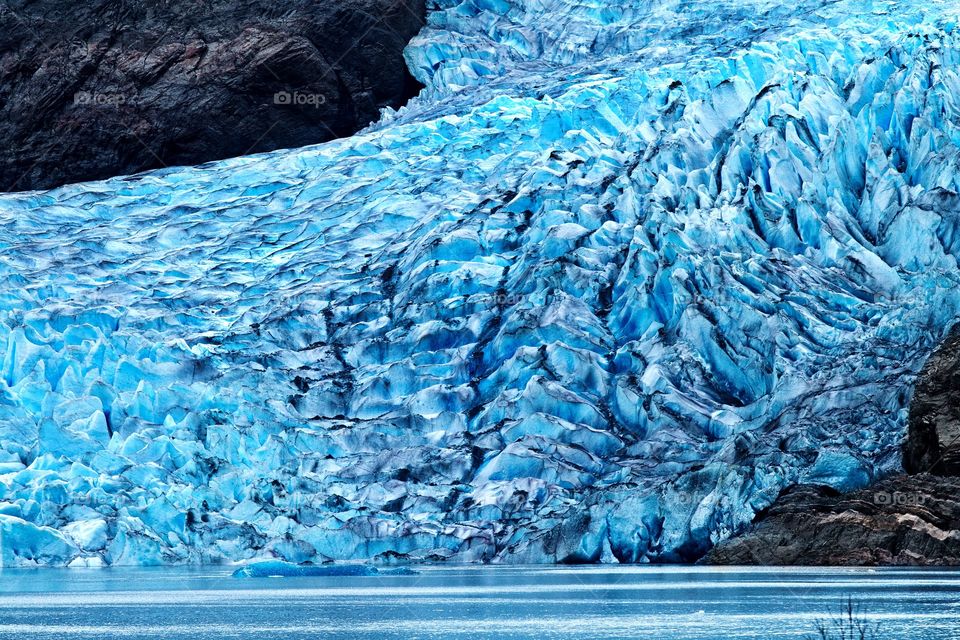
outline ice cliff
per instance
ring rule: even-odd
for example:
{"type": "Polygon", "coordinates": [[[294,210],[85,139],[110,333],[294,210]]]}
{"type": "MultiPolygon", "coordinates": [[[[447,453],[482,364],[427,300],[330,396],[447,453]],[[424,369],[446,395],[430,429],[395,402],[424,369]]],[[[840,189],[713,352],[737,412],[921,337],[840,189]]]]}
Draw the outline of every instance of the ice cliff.
{"type": "Polygon", "coordinates": [[[419,98],[359,135],[324,145],[0,198],[0,530],[3,564],[134,564],[231,561],[250,558],[499,561],[689,561],[746,525],[789,484],[801,482],[853,490],[898,467],[912,382],[924,358],[960,313],[960,35],[954,25],[960,2],[745,1],[435,0],[427,27],[406,49],[410,69],[427,87],[419,98]]]}

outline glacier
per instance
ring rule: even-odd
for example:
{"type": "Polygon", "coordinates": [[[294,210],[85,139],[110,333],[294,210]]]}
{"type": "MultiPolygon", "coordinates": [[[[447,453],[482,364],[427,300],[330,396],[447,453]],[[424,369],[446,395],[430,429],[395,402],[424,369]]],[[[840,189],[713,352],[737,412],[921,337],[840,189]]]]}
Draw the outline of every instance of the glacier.
{"type": "Polygon", "coordinates": [[[419,97],[352,138],[312,146],[0,198],[0,566],[215,563],[247,561],[672,562],[691,561],[747,525],[791,483],[810,482],[850,491],[898,469],[913,380],[925,358],[960,314],[960,40],[957,1],[696,0],[433,0],[427,26],[407,47],[408,67],[426,87],[419,97]]]}

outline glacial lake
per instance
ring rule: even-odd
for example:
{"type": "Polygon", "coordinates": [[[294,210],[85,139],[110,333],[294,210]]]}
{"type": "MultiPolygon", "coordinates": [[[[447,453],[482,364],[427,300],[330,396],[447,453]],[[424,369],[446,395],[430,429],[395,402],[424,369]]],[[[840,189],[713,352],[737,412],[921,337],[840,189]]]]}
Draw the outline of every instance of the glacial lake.
{"type": "Polygon", "coordinates": [[[0,638],[64,640],[72,638],[115,639],[334,639],[559,638],[577,640],[593,638],[640,638],[647,640],[773,638],[813,637],[815,620],[835,615],[848,596],[858,601],[870,620],[881,623],[879,638],[893,640],[952,639],[960,637],[960,571],[880,569],[649,567],[510,567],[441,566],[417,568],[417,576],[234,578],[227,567],[76,570],[0,570],[0,638]]]}

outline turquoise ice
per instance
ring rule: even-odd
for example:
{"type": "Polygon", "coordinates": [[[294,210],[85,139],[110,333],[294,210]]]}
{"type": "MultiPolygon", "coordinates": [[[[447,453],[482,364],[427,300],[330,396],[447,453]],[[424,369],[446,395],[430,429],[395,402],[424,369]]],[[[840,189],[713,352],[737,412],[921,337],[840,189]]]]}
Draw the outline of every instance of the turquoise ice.
{"type": "Polygon", "coordinates": [[[406,50],[411,70],[428,86],[419,98],[355,137],[316,146],[0,198],[0,563],[94,565],[340,559],[535,562],[646,562],[691,560],[743,527],[785,487],[801,480],[850,490],[897,469],[912,381],[924,357],[960,314],[960,104],[960,37],[954,26],[960,2],[658,1],[436,0],[427,27],[406,50]]]}

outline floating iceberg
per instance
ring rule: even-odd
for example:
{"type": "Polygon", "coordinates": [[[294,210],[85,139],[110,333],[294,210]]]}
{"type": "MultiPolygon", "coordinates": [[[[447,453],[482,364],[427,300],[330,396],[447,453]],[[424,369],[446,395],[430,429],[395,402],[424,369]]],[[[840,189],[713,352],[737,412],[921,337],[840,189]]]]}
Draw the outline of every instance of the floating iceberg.
{"type": "Polygon", "coordinates": [[[748,523],[792,482],[818,482],[846,491],[897,468],[913,376],[960,312],[960,36],[955,27],[960,2],[632,0],[613,6],[569,0],[436,0],[428,26],[406,50],[410,68],[428,86],[420,97],[357,136],[323,145],[0,198],[0,541],[3,564],[136,564],[230,562],[269,557],[292,563],[355,559],[379,561],[640,562],[692,560],[748,523]]]}
{"type": "Polygon", "coordinates": [[[233,573],[233,577],[240,578],[285,577],[346,577],[379,575],[379,570],[375,567],[355,564],[337,565],[305,565],[273,560],[254,562],[238,569],[233,573]]]}

